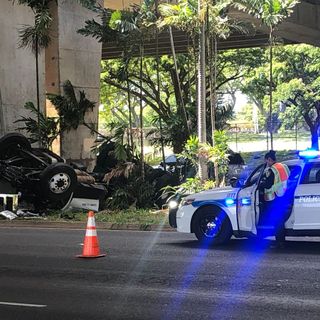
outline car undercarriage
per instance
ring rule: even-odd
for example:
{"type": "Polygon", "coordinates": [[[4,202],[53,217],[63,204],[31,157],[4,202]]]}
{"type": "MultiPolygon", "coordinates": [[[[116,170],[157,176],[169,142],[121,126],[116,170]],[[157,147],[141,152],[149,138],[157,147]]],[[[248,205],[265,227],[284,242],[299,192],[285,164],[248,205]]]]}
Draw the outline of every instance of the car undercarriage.
{"type": "Polygon", "coordinates": [[[77,173],[73,167],[65,162],[62,158],[48,149],[36,148],[32,148],[28,139],[20,133],[10,133],[0,138],[0,193],[13,194],[19,194],[19,202],[24,204],[39,212],[48,209],[63,209],[67,207],[74,196],[74,192],[78,185],[77,173]]]}

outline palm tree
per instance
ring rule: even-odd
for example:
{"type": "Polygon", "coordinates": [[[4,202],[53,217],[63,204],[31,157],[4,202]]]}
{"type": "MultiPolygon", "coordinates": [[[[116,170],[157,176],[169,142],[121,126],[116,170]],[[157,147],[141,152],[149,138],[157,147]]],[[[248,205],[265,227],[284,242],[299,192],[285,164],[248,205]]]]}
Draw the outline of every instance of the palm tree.
{"type": "MultiPolygon", "coordinates": [[[[199,33],[198,62],[198,84],[197,93],[198,99],[198,131],[199,143],[203,144],[207,142],[206,131],[206,46],[205,42],[206,34],[206,27],[204,19],[202,17],[202,12],[204,5],[204,0],[198,0],[198,15],[200,23],[199,33]]],[[[206,164],[206,160],[201,154],[199,157],[199,176],[201,180],[208,180],[208,169],[206,164]]]]}
{"type": "MultiPolygon", "coordinates": [[[[156,14],[157,0],[144,0],[138,5],[133,5],[131,10],[116,11],[112,12],[109,10],[101,7],[99,10],[102,23],[100,24],[93,20],[89,21],[86,21],[86,26],[77,32],[86,36],[91,36],[98,39],[98,41],[106,41],[111,40],[116,41],[123,46],[124,62],[124,68],[123,77],[127,84],[128,100],[130,106],[130,96],[128,72],[128,66],[134,53],[140,52],[140,128],[141,134],[140,138],[141,148],[141,175],[143,180],[145,175],[144,168],[144,156],[143,133],[143,84],[142,80],[143,68],[144,43],[146,38],[156,38],[156,14]]],[[[131,119],[131,109],[129,106],[129,119],[131,119]]],[[[129,134],[132,134],[131,129],[129,134]]]]}
{"type": "MultiPolygon", "coordinates": [[[[19,34],[20,40],[19,47],[24,48],[30,48],[35,55],[36,63],[36,84],[37,118],[38,124],[40,124],[40,100],[39,77],[39,54],[41,50],[45,48],[49,45],[50,39],[49,33],[52,20],[52,16],[49,9],[49,5],[52,0],[37,1],[35,0],[18,0],[18,4],[27,6],[33,11],[35,18],[34,26],[25,25],[24,27],[19,30],[19,34]]],[[[16,1],[12,0],[14,2],[16,1]]]]}
{"type": "Polygon", "coordinates": [[[301,0],[237,0],[234,4],[234,6],[242,10],[247,12],[252,15],[258,19],[260,19],[263,24],[268,27],[269,31],[269,61],[270,65],[269,72],[269,115],[268,128],[270,135],[270,148],[273,149],[273,131],[272,118],[273,86],[273,48],[275,44],[275,39],[274,34],[276,27],[292,13],[294,8],[301,0]]]}
{"type": "MultiPolygon", "coordinates": [[[[206,35],[210,35],[215,38],[222,38],[227,39],[233,29],[244,30],[238,23],[236,23],[226,16],[226,11],[234,1],[224,0],[179,0],[177,4],[161,4],[160,7],[162,18],[159,23],[159,27],[166,26],[172,26],[187,32],[195,42],[197,36],[199,40],[198,47],[198,81],[197,85],[198,99],[198,134],[200,143],[206,143],[206,72],[206,52],[206,35]]],[[[199,175],[202,180],[207,179],[207,167],[200,158],[199,169],[199,175]]],[[[214,135],[214,120],[212,116],[212,138],[214,135]]],[[[216,86],[213,87],[214,91],[216,86]]]]}

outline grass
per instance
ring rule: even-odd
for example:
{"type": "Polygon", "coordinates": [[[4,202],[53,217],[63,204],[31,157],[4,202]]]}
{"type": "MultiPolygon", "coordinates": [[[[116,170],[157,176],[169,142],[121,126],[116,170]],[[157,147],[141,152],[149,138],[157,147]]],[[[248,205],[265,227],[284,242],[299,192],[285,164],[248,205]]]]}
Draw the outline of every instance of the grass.
{"type": "MultiPolygon", "coordinates": [[[[227,135],[230,143],[231,142],[235,142],[236,140],[240,142],[261,141],[266,140],[266,133],[258,133],[260,134],[245,132],[241,132],[237,133],[233,132],[228,132],[227,135]]],[[[285,131],[272,134],[274,139],[293,140],[295,139],[295,132],[291,130],[292,131],[285,131]]],[[[297,137],[298,141],[300,139],[307,140],[305,139],[310,139],[310,132],[306,131],[299,131],[297,137]]]]}
{"type": "MultiPolygon", "coordinates": [[[[99,212],[95,214],[95,218],[96,222],[103,222],[115,224],[130,224],[149,225],[153,225],[168,224],[168,214],[167,210],[143,209],[129,209],[127,210],[122,210],[116,211],[104,210],[99,212]]],[[[52,221],[87,221],[87,211],[69,211],[61,213],[62,212],[52,211],[47,216],[47,220],[52,221]]]]}
{"type": "MultiPolygon", "coordinates": [[[[262,151],[260,152],[241,152],[241,155],[244,160],[245,164],[252,163],[253,156],[257,159],[262,163],[264,160],[264,156],[266,152],[267,151],[262,151]]],[[[277,161],[283,161],[296,158],[296,150],[277,150],[276,153],[277,161]]]]}

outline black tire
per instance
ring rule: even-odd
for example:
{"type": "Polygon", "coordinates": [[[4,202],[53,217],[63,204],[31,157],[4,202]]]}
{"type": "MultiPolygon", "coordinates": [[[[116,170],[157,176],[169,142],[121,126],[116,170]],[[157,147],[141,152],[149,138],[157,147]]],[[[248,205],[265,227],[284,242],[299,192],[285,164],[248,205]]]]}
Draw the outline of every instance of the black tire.
{"type": "Polygon", "coordinates": [[[70,197],[74,190],[76,186],[77,182],[77,177],[74,169],[70,166],[64,163],[56,163],[47,167],[40,175],[39,194],[47,200],[54,202],[62,201],[70,197]]]}
{"type": "Polygon", "coordinates": [[[9,133],[0,138],[0,158],[1,160],[5,160],[17,155],[19,153],[19,149],[23,149],[29,151],[32,149],[29,141],[26,137],[21,134],[17,133],[9,133]]]}
{"type": "Polygon", "coordinates": [[[226,213],[221,209],[216,207],[212,207],[208,206],[200,209],[196,214],[195,218],[193,220],[193,231],[200,242],[212,243],[217,244],[221,244],[225,243],[230,240],[233,232],[231,223],[226,213]]]}

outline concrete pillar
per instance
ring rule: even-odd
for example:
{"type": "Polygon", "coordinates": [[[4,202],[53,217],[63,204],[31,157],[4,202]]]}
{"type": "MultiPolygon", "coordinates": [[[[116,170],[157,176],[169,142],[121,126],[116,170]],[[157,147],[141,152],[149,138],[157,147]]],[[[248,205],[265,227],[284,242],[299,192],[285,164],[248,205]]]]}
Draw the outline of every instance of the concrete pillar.
{"type": "MultiPolygon", "coordinates": [[[[92,38],[83,36],[77,33],[77,30],[84,26],[85,20],[94,18],[95,14],[89,10],[84,8],[74,0],[59,0],[57,5],[53,0],[51,10],[53,21],[51,39],[51,44],[39,57],[41,104],[41,110],[46,112],[48,116],[56,116],[55,108],[45,103],[45,92],[60,94],[63,82],[69,79],[77,90],[84,90],[88,99],[96,102],[96,109],[88,115],[87,122],[97,124],[98,120],[101,51],[101,44],[92,38]]],[[[2,1],[0,13],[0,125],[0,134],[16,130],[21,125],[14,122],[22,116],[30,116],[29,112],[25,110],[23,106],[28,100],[36,104],[36,86],[35,55],[28,49],[18,48],[19,38],[18,30],[24,25],[34,25],[34,14],[28,7],[7,1],[2,1]]],[[[70,161],[80,161],[92,168],[95,158],[91,151],[95,138],[86,127],[81,126],[78,130],[65,134],[62,141],[61,155],[70,161]]]]}
{"type": "MultiPolygon", "coordinates": [[[[30,113],[24,109],[24,104],[28,101],[32,101],[36,106],[36,62],[34,54],[29,49],[19,48],[19,36],[18,31],[24,25],[34,25],[34,16],[31,10],[27,7],[22,5],[14,4],[10,1],[1,1],[0,20],[0,119],[0,133],[13,132],[23,125],[14,122],[22,116],[30,116],[30,113]]],[[[40,53],[39,66],[41,101],[41,108],[44,109],[44,101],[45,97],[44,90],[44,54],[40,53]]]]}
{"type": "MultiPolygon", "coordinates": [[[[87,115],[86,122],[95,124],[97,128],[98,119],[100,78],[101,44],[91,37],[85,37],[77,33],[77,30],[84,26],[84,21],[95,17],[94,13],[80,6],[76,1],[64,0],[58,0],[58,7],[53,8],[53,14],[56,22],[53,28],[53,40],[50,46],[46,52],[46,79],[47,91],[53,93],[61,93],[63,83],[69,79],[77,91],[81,90],[85,91],[87,99],[96,102],[96,106],[93,111],[87,115]]],[[[85,126],[81,125],[78,129],[68,133],[63,134],[61,138],[61,155],[68,161],[79,161],[92,169],[95,157],[91,152],[91,148],[94,144],[95,138],[85,126]]],[[[48,113],[52,113],[52,108],[48,107],[48,113]]]]}

